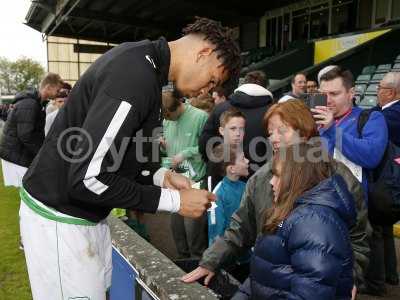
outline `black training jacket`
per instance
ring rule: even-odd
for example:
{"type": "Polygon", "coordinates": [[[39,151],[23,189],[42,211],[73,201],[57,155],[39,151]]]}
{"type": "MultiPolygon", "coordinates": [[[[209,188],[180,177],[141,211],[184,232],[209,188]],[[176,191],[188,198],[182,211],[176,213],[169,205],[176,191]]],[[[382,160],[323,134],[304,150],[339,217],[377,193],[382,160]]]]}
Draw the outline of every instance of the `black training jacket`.
{"type": "Polygon", "coordinates": [[[105,218],[114,207],[140,210],[146,212],[155,212],[158,206],[161,189],[152,185],[153,174],[159,167],[158,157],[151,158],[152,142],[137,142],[133,137],[141,135],[145,137],[151,136],[154,128],[161,126],[161,87],[167,83],[170,60],[170,52],[166,39],[162,38],[154,42],[146,41],[124,43],[107,52],[94,62],[76,83],[69,96],[68,101],[58,114],[39,153],[34,160],[23,180],[23,186],[31,196],[62,213],[96,222],[105,218]],[[147,158],[147,162],[142,159],[147,158]]]}

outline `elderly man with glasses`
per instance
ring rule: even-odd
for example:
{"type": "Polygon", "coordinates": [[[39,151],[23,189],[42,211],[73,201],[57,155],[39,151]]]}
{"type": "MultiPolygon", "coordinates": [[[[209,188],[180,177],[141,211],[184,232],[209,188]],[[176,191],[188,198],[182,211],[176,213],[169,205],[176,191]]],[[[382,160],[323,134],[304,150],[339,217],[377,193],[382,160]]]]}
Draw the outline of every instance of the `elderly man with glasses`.
{"type": "MultiPolygon", "coordinates": [[[[373,230],[373,234],[370,245],[371,247],[370,264],[365,277],[366,286],[364,292],[376,296],[384,296],[386,292],[385,282],[391,285],[399,285],[399,277],[396,269],[397,265],[397,261],[393,235],[393,222],[390,211],[387,217],[376,211],[370,206],[370,219],[373,230]]],[[[389,72],[385,75],[378,87],[378,104],[374,109],[382,112],[387,124],[389,141],[400,148],[400,137],[399,133],[400,129],[400,73],[389,72]]]]}

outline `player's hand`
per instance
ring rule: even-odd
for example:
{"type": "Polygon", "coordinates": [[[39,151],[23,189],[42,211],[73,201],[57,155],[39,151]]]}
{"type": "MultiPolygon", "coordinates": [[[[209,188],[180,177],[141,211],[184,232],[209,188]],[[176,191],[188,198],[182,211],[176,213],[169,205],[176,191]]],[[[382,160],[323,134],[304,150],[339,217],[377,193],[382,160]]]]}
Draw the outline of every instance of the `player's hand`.
{"type": "Polygon", "coordinates": [[[164,178],[163,187],[176,190],[189,189],[190,189],[193,183],[190,179],[180,174],[171,171],[167,171],[164,176],[164,178]]]}
{"type": "Polygon", "coordinates": [[[180,208],[178,213],[183,216],[186,217],[196,218],[201,217],[205,213],[207,209],[211,207],[211,202],[216,200],[216,196],[215,195],[205,190],[191,189],[187,190],[180,190],[180,208]]]}
{"type": "Polygon", "coordinates": [[[171,167],[174,169],[176,169],[185,159],[182,155],[178,154],[173,157],[172,156],[171,167]]]}

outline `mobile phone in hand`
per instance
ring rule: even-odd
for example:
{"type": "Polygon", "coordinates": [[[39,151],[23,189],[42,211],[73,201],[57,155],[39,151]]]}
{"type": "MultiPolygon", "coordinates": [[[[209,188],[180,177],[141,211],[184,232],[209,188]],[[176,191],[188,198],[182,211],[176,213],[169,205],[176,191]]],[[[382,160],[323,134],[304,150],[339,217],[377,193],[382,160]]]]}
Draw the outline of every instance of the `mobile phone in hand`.
{"type": "Polygon", "coordinates": [[[327,106],[327,98],[326,94],[319,93],[317,94],[310,95],[309,100],[309,106],[310,108],[314,108],[317,106],[327,106]]]}

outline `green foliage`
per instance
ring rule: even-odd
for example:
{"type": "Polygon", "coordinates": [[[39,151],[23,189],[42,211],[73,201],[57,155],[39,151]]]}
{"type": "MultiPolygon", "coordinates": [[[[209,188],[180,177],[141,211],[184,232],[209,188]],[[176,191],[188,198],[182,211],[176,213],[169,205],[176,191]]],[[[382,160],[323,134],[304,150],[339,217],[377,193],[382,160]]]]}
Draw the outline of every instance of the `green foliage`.
{"type": "Polygon", "coordinates": [[[33,87],[37,88],[41,80],[44,75],[45,71],[41,64],[37,62],[30,58],[22,57],[14,62],[9,60],[5,58],[0,57],[0,86],[2,93],[10,94],[14,94],[17,92],[25,90],[33,87]]]}
{"type": "Polygon", "coordinates": [[[1,57],[0,58],[0,92],[10,94],[12,94],[12,83],[11,68],[12,62],[11,62],[5,58],[1,57]]]}
{"type": "Polygon", "coordinates": [[[17,91],[21,91],[26,89],[29,87],[38,87],[40,81],[44,74],[44,70],[42,66],[37,62],[29,58],[21,58],[12,64],[11,69],[14,76],[14,81],[15,87],[17,91]]]}

